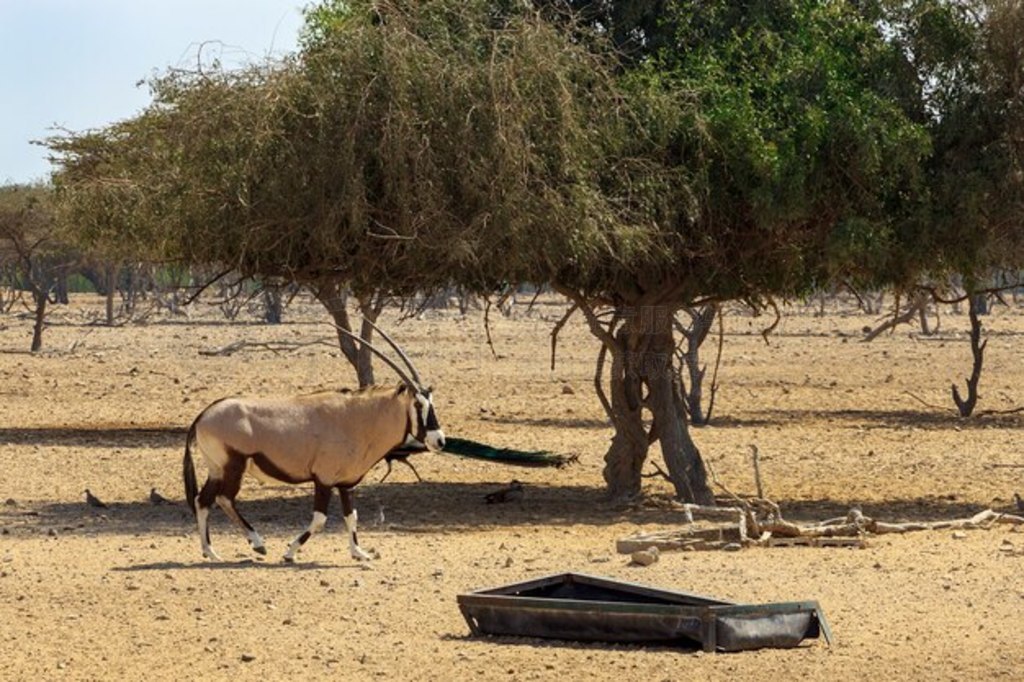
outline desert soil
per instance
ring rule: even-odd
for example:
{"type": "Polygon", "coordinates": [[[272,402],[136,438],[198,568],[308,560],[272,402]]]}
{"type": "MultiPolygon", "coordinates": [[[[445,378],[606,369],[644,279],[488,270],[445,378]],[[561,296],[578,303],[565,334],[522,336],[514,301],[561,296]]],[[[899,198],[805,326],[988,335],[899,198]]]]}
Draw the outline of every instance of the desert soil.
{"type": "MultiPolygon", "coordinates": [[[[357,488],[361,543],[380,555],[367,565],[350,560],[337,502],[325,533],[310,540],[293,566],[280,561],[287,542],[309,522],[312,500],[309,488],[245,482],[238,505],[268,541],[268,557],[254,557],[242,536],[218,510],[213,513],[213,541],[225,563],[203,561],[192,516],[182,505],[181,460],[185,428],[208,402],[229,394],[290,394],[353,384],[354,374],[339,358],[323,313],[312,303],[296,301],[279,327],[248,319],[227,323],[216,308],[197,305],[190,318],[165,316],[114,328],[100,327],[101,300],[83,295],[52,312],[43,353],[29,355],[30,320],[10,314],[0,322],[0,680],[361,679],[600,680],[871,679],[983,680],[1024,676],[1024,530],[1005,525],[959,533],[935,531],[867,538],[867,548],[748,548],[738,552],[666,552],[654,566],[636,567],[615,552],[615,540],[635,532],[675,528],[684,521],[664,480],[648,478],[643,499],[623,507],[604,500],[602,459],[611,433],[591,383],[597,344],[576,318],[561,333],[556,371],[549,370],[550,330],[565,308],[554,299],[518,308],[512,320],[492,315],[493,356],[478,311],[461,320],[454,312],[438,312],[398,324],[396,310],[383,317],[434,386],[439,416],[447,433],[499,445],[579,456],[578,464],[562,469],[523,469],[442,454],[414,456],[422,484],[400,463],[384,484],[382,464],[357,488]],[[794,649],[709,655],[689,650],[471,636],[455,602],[459,593],[569,570],[744,602],[819,600],[836,636],[832,647],[813,639],[794,649]],[[307,342],[327,341],[277,353],[255,345],[227,357],[201,354],[234,342],[307,342]],[[516,479],[526,483],[523,503],[484,505],[484,496],[516,479]],[[152,486],[176,504],[153,507],[147,499],[152,486]],[[86,487],[107,503],[107,510],[85,506],[86,487]]],[[[966,316],[944,311],[940,333],[926,338],[910,326],[861,344],[861,328],[879,322],[845,302],[816,317],[812,308],[790,307],[767,345],[759,332],[771,321],[730,310],[712,424],[692,434],[725,486],[740,494],[754,493],[748,445],[759,446],[766,492],[793,521],[813,521],[844,514],[852,505],[887,521],[963,518],[987,508],[1013,510],[1013,491],[1024,491],[1024,413],[991,414],[965,420],[953,416],[949,389],[971,370],[966,316]]],[[[1024,308],[999,306],[984,321],[989,338],[979,410],[1011,410],[1024,404],[1024,308]]]]}

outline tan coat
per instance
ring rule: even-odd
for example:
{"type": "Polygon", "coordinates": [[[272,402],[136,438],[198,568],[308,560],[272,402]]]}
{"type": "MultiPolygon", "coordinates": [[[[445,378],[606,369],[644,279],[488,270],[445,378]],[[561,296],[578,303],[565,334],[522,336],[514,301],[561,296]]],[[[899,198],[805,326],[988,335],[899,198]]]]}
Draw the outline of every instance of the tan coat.
{"type": "Polygon", "coordinates": [[[258,478],[293,483],[315,480],[325,486],[354,485],[393,448],[402,443],[409,429],[413,394],[403,386],[372,387],[355,392],[326,392],[302,396],[278,398],[229,398],[213,404],[199,417],[195,426],[198,445],[206,460],[213,478],[220,478],[226,464],[235,456],[246,457],[248,472],[258,478]]]}

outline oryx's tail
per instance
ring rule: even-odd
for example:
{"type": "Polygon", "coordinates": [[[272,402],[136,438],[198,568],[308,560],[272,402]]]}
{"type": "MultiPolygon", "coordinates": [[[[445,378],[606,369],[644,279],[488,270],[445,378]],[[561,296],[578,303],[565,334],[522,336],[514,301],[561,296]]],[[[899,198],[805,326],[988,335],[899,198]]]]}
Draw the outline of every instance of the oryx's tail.
{"type": "Polygon", "coordinates": [[[186,505],[192,510],[193,514],[196,514],[195,501],[198,495],[198,485],[191,450],[192,443],[195,441],[197,424],[202,415],[201,413],[192,424],[189,429],[186,440],[183,462],[183,479],[186,505]]]}
{"type": "Polygon", "coordinates": [[[191,450],[192,444],[196,442],[197,425],[211,406],[221,401],[219,400],[208,406],[198,415],[189,428],[186,439],[183,463],[183,478],[186,503],[195,516],[196,513],[196,501],[199,491],[191,450]]]}

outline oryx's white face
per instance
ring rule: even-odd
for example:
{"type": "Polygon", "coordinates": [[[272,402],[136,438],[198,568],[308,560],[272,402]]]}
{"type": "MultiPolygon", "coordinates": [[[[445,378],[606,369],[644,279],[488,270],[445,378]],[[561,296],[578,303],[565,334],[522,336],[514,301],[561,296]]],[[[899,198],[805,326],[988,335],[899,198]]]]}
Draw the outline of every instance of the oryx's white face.
{"type": "Polygon", "coordinates": [[[443,450],[445,443],[445,437],[437,419],[432,401],[430,389],[416,391],[413,400],[410,404],[410,423],[414,426],[412,436],[417,440],[423,443],[430,451],[437,452],[443,450]]]}

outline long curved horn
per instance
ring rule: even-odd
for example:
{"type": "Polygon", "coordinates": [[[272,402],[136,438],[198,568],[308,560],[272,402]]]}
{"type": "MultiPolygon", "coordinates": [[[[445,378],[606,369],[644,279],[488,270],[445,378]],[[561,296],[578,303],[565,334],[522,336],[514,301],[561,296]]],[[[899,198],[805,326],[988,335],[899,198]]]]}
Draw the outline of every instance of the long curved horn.
{"type": "Polygon", "coordinates": [[[416,391],[420,390],[418,384],[411,380],[407,374],[393,361],[382,352],[369,343],[360,336],[351,332],[336,324],[331,323],[338,331],[365,346],[393,369],[406,384],[416,391]]]}
{"type": "Polygon", "coordinates": [[[422,381],[418,372],[413,364],[405,353],[391,337],[385,332],[374,324],[374,322],[364,317],[363,321],[367,323],[387,341],[403,360],[411,372],[417,386],[422,388],[422,381]]]}

